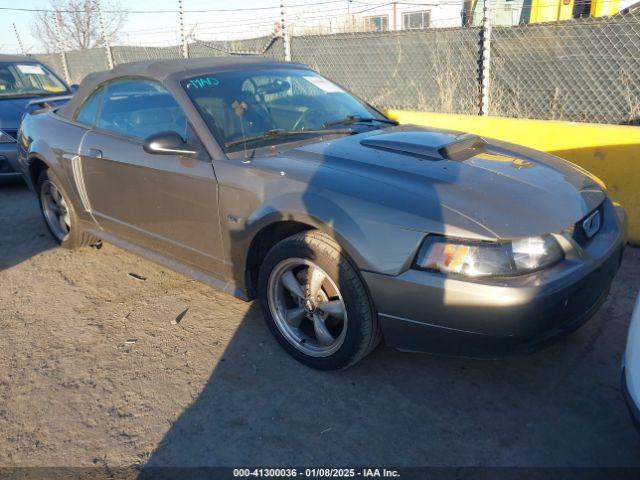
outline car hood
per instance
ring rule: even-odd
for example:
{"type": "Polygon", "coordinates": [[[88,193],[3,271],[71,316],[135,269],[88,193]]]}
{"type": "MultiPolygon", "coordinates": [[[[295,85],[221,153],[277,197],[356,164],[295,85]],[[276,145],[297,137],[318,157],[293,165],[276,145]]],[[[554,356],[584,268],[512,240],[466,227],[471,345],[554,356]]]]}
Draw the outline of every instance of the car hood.
{"type": "Polygon", "coordinates": [[[575,165],[545,153],[495,140],[490,140],[458,132],[428,129],[415,126],[399,126],[297,147],[287,152],[287,156],[314,162],[315,174],[309,181],[311,185],[326,189],[337,188],[345,178],[349,194],[378,204],[386,217],[393,220],[393,211],[397,211],[396,222],[402,217],[405,227],[434,231],[433,225],[440,223],[445,234],[448,227],[461,228],[491,238],[512,238],[559,232],[571,226],[598,206],[606,197],[597,180],[575,165]],[[416,217],[430,220],[421,225],[416,217]]]}
{"type": "MultiPolygon", "coordinates": [[[[31,96],[26,98],[12,98],[4,99],[0,98],[0,129],[4,128],[11,129],[18,129],[24,114],[27,113],[29,104],[32,102],[48,98],[47,96],[41,97],[35,96],[31,96]]],[[[53,105],[60,105],[67,102],[66,94],[62,94],[62,98],[51,96],[52,101],[50,103],[53,105]]]]}
{"type": "Polygon", "coordinates": [[[34,99],[32,98],[0,99],[0,128],[17,129],[20,123],[22,117],[26,112],[28,103],[34,99]]]}

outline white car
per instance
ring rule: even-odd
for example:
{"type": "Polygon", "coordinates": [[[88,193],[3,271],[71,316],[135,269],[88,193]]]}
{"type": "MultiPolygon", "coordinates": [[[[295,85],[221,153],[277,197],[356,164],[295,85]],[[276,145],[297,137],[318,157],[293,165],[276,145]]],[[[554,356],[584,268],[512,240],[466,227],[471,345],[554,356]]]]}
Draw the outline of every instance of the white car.
{"type": "Polygon", "coordinates": [[[623,362],[623,376],[622,380],[624,396],[631,413],[633,419],[640,432],[640,296],[638,296],[631,322],[628,337],[626,351],[623,362]]]}

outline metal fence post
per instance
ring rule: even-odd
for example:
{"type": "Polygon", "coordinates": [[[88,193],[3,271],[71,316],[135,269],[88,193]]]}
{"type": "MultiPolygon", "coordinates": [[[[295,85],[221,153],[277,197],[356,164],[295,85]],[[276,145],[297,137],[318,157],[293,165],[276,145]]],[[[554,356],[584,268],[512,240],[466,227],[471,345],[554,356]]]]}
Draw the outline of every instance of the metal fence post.
{"type": "Polygon", "coordinates": [[[113,55],[112,51],[107,34],[106,29],[105,23],[101,7],[100,2],[96,2],[96,7],[98,11],[98,16],[105,49],[107,61],[107,65],[109,69],[113,69],[114,67],[113,55]]]}
{"type": "Polygon", "coordinates": [[[481,66],[481,98],[480,113],[484,116],[489,115],[490,100],[489,89],[490,85],[491,51],[491,17],[492,13],[491,4],[491,0],[484,0],[483,18],[482,27],[481,66]]]}
{"type": "Polygon", "coordinates": [[[183,0],[178,0],[179,8],[179,24],[181,40],[182,50],[182,54],[184,58],[189,58],[189,53],[187,39],[185,34],[184,13],[184,9],[183,0]]]}
{"type": "Polygon", "coordinates": [[[57,42],[57,46],[58,52],[60,56],[63,72],[64,77],[67,84],[71,84],[71,79],[66,56],[62,42],[60,32],[60,26],[61,22],[60,13],[56,11],[54,15],[55,15],[55,21],[53,22],[54,34],[56,38],[57,42]]]}
{"type": "Polygon", "coordinates": [[[290,38],[286,21],[284,1],[282,0],[280,4],[281,10],[281,28],[284,45],[284,51],[285,61],[290,62],[291,60],[291,47],[290,38]]]}
{"type": "Polygon", "coordinates": [[[16,24],[14,22],[13,24],[13,28],[22,54],[26,56],[26,52],[17,28],[16,24]]]}

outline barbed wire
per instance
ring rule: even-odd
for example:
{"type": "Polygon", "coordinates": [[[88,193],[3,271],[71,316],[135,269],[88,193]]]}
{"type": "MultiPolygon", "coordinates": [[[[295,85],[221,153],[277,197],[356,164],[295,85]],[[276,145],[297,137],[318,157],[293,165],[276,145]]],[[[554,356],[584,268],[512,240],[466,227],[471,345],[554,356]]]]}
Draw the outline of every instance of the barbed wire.
{"type": "MultiPolygon", "coordinates": [[[[280,10],[280,5],[274,6],[255,7],[222,9],[184,9],[182,13],[209,13],[232,12],[260,11],[267,10],[280,10]]],[[[0,7],[0,11],[26,12],[31,13],[86,13],[87,9],[49,9],[37,8],[15,7],[0,7]]],[[[288,8],[322,5],[328,4],[345,3],[345,0],[324,0],[319,2],[288,4],[285,6],[288,8]]],[[[176,14],[180,12],[177,8],[173,10],[126,10],[127,13],[134,14],[176,14]]],[[[407,2],[401,0],[389,3],[416,5],[420,3],[407,2]]],[[[103,13],[120,13],[122,10],[103,10],[103,13]]],[[[360,0],[346,0],[353,3],[368,4],[360,0]]]]}

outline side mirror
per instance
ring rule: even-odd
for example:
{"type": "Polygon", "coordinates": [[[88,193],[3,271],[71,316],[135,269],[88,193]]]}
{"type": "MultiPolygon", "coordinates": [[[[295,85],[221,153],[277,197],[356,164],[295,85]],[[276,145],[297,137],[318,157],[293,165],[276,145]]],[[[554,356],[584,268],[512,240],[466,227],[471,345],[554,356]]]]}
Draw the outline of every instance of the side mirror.
{"type": "Polygon", "coordinates": [[[144,151],[151,154],[168,155],[195,156],[198,152],[189,148],[184,139],[177,133],[173,131],[167,131],[150,135],[144,142],[143,147],[144,151]]]}
{"type": "Polygon", "coordinates": [[[78,91],[79,87],[79,85],[77,84],[73,84],[69,86],[69,89],[71,93],[76,93],[78,91]]]}

